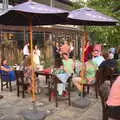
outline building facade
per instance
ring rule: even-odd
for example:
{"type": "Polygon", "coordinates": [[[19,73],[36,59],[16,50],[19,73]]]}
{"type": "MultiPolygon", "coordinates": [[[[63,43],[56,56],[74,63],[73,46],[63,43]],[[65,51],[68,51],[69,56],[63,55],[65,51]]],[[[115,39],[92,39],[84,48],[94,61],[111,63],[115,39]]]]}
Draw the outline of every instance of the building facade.
{"type": "MultiPolygon", "coordinates": [[[[78,38],[79,29],[73,26],[55,25],[53,26],[42,26],[33,27],[33,46],[37,44],[38,45],[40,49],[42,54],[41,55],[41,59],[47,59],[51,60],[53,56],[53,50],[52,52],[53,44],[53,43],[58,42],[63,42],[64,40],[68,40],[66,41],[70,42],[72,41],[75,45],[78,38]]],[[[25,41],[29,41],[29,32],[28,27],[24,27],[8,26],[2,26],[1,24],[0,29],[0,40],[1,44],[2,56],[12,56],[12,61],[14,58],[14,56],[18,56],[18,59],[19,57],[21,62],[20,54],[21,56],[22,54],[22,51],[25,41]],[[16,50],[10,52],[10,53],[5,51],[9,51],[11,50],[9,49],[13,49],[14,48],[18,49],[18,53],[19,54],[15,55],[14,54],[16,50]],[[10,55],[6,55],[7,52],[10,55]],[[4,45],[4,49],[3,51],[3,47],[4,45]],[[6,46],[6,50],[5,50],[5,46],[6,46]],[[7,47],[10,46],[12,47],[7,47]],[[19,52],[20,50],[21,52],[19,52]],[[13,45],[10,45],[11,44],[13,45]]],[[[62,1],[59,2],[59,0],[33,0],[41,3],[50,5],[56,7],[63,8],[68,10],[72,9],[72,6],[67,3],[68,4],[60,2],[62,1]]],[[[9,0],[9,3],[7,0],[3,0],[3,4],[8,4],[6,3],[12,4],[10,5],[8,6],[6,5],[0,6],[4,8],[0,9],[3,10],[8,8],[9,7],[13,7],[11,6],[19,3],[19,0],[17,2],[17,3],[13,0],[14,1],[9,0]],[[6,6],[6,8],[5,8],[2,6],[6,6]]],[[[14,64],[16,60],[17,61],[19,61],[15,59],[13,62],[14,64]]],[[[76,51],[77,51],[78,47],[76,47],[76,51]]],[[[74,52],[77,53],[79,53],[78,52],[74,52]]]]}

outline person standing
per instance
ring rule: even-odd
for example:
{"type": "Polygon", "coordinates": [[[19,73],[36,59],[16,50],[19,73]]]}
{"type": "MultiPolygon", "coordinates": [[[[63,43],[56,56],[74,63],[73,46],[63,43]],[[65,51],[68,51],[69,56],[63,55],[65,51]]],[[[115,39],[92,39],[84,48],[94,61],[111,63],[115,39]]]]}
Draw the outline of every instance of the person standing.
{"type": "Polygon", "coordinates": [[[33,51],[33,60],[35,64],[36,65],[40,65],[40,51],[37,45],[35,45],[35,47],[33,51]]]}
{"type": "Polygon", "coordinates": [[[57,41],[53,47],[53,53],[55,60],[58,59],[60,59],[60,52],[59,54],[60,50],[59,43],[57,41]]]}
{"type": "Polygon", "coordinates": [[[74,46],[72,42],[70,42],[70,52],[69,57],[72,58],[73,58],[74,54],[74,46]]]}
{"type": "Polygon", "coordinates": [[[88,40],[86,43],[84,51],[84,62],[87,62],[88,60],[89,53],[90,55],[93,50],[93,46],[91,44],[90,46],[90,41],[88,40]]]}
{"type": "Polygon", "coordinates": [[[25,47],[24,45],[23,51],[24,59],[28,56],[30,55],[29,50],[29,42],[26,42],[25,47]]]}

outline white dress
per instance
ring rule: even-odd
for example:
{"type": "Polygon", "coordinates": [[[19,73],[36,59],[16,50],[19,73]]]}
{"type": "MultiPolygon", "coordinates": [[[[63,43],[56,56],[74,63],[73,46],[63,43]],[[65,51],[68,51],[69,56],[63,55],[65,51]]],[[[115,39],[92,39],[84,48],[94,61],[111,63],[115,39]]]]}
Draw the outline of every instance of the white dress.
{"type": "Polygon", "coordinates": [[[38,49],[36,50],[34,50],[33,53],[33,60],[36,65],[40,65],[40,50],[38,49]]]}

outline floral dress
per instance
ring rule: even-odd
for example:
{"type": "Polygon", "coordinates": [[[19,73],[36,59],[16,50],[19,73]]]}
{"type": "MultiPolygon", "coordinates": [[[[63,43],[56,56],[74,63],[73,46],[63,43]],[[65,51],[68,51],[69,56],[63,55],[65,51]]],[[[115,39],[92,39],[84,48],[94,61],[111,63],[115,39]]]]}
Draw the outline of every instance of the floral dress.
{"type": "Polygon", "coordinates": [[[25,67],[24,72],[25,83],[31,83],[32,79],[32,69],[29,67],[25,67]]]}

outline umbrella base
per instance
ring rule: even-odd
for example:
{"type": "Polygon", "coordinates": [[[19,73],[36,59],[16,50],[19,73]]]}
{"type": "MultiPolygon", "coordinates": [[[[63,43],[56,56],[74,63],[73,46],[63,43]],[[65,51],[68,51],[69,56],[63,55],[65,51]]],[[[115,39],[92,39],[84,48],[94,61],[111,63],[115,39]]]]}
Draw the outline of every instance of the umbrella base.
{"type": "Polygon", "coordinates": [[[25,111],[23,112],[22,113],[22,114],[25,120],[44,120],[45,119],[47,115],[46,112],[42,111],[25,111]]]}
{"type": "Polygon", "coordinates": [[[79,97],[81,98],[78,98],[72,102],[72,105],[79,108],[85,108],[89,106],[90,102],[89,100],[84,97],[79,97]]]}

